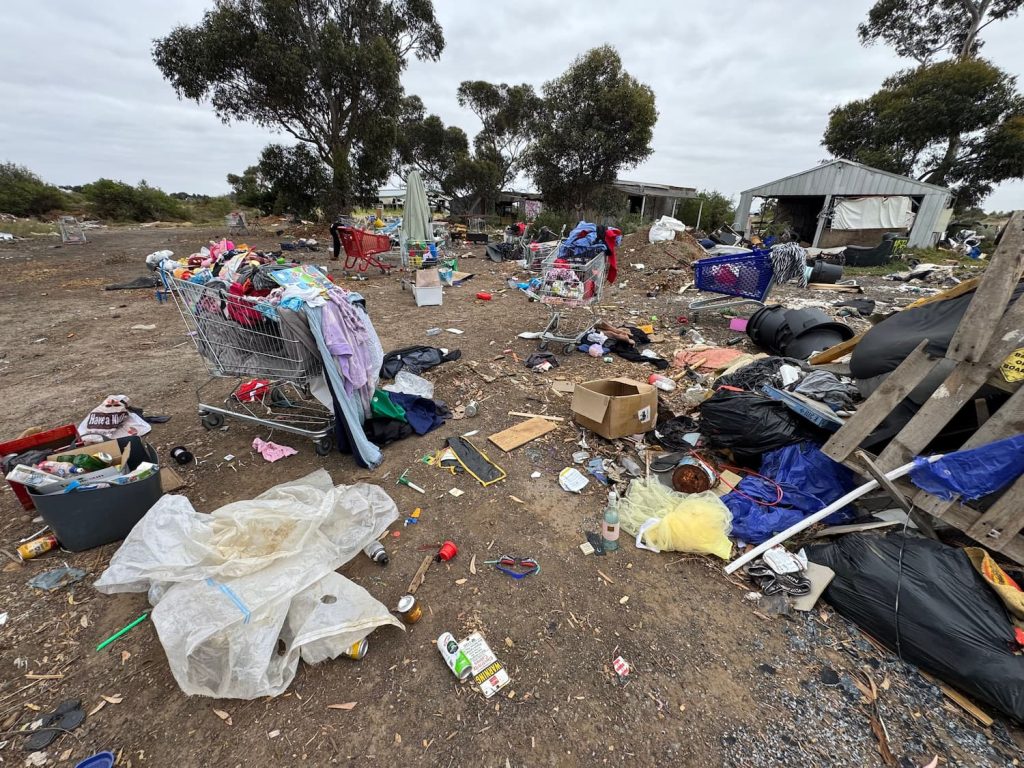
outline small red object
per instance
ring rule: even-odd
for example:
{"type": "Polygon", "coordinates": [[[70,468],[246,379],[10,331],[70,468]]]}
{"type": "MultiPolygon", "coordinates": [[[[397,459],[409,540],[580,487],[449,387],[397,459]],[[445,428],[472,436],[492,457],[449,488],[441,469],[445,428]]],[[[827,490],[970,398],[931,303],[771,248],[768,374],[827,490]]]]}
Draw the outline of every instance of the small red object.
{"type": "Polygon", "coordinates": [[[448,561],[454,558],[458,551],[457,547],[453,541],[447,540],[440,546],[437,556],[437,561],[448,561]]]}
{"type": "Polygon", "coordinates": [[[615,659],[613,663],[614,670],[620,678],[628,676],[631,670],[630,665],[620,656],[615,659]]]}
{"type": "Polygon", "coordinates": [[[401,531],[397,530],[396,530],[392,532],[392,537],[395,538],[399,538],[401,534],[401,531]]]}
{"type": "Polygon", "coordinates": [[[488,301],[492,300],[492,293],[481,291],[476,294],[476,298],[481,300],[488,301]]]}

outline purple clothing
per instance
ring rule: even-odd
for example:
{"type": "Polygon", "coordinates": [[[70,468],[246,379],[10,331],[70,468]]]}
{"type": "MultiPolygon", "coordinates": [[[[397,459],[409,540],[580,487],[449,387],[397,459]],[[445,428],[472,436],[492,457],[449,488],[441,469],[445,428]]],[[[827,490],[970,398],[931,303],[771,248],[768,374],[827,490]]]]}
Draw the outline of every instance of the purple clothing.
{"type": "Polygon", "coordinates": [[[335,359],[344,382],[345,391],[348,396],[358,393],[365,408],[369,409],[375,383],[375,373],[370,353],[371,340],[362,315],[347,299],[341,290],[330,290],[328,294],[329,302],[323,306],[322,323],[325,342],[331,354],[335,359]]]}

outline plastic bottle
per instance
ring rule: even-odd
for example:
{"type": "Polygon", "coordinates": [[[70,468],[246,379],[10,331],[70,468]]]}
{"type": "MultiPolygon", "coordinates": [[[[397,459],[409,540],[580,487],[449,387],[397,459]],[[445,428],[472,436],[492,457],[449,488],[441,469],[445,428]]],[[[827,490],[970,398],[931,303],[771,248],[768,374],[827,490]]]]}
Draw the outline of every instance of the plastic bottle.
{"type": "Polygon", "coordinates": [[[695,329],[691,328],[685,334],[690,337],[691,341],[695,344],[701,345],[706,344],[705,338],[695,329]]]}
{"type": "Polygon", "coordinates": [[[619,527],[619,517],[617,508],[618,498],[616,493],[613,491],[608,493],[608,504],[605,510],[602,526],[602,536],[604,549],[607,553],[618,549],[619,527]]]}
{"type": "Polygon", "coordinates": [[[676,383],[670,378],[656,373],[649,376],[649,384],[650,384],[665,392],[672,392],[676,387],[676,383]]]}

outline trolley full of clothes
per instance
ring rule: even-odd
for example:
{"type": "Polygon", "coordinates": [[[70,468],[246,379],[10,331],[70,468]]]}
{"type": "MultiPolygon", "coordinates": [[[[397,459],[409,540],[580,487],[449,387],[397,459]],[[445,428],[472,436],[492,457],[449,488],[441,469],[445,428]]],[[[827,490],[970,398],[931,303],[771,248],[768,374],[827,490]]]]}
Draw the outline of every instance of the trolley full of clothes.
{"type": "Polygon", "coordinates": [[[207,365],[211,377],[197,388],[198,411],[205,427],[218,429],[228,416],[313,439],[316,452],[324,456],[335,446],[353,454],[359,464],[373,469],[382,461],[381,451],[364,433],[384,353],[361,296],[335,285],[319,267],[289,263],[274,255],[229,246],[195,266],[166,257],[151,265],[158,269],[168,292],[172,294],[196,348],[207,365]]]}

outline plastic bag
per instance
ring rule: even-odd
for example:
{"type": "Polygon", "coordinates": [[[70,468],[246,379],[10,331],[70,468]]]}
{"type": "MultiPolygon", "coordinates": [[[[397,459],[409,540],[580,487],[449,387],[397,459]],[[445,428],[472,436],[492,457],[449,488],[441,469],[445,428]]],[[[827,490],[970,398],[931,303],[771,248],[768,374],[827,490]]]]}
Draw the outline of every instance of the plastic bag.
{"type": "MultiPolygon", "coordinates": [[[[790,527],[809,515],[819,511],[853,489],[856,483],[852,472],[824,455],[817,446],[808,442],[783,447],[765,454],[759,473],[772,481],[752,475],[745,476],[737,485],[737,489],[722,497],[722,501],[733,514],[732,536],[748,543],[757,544],[790,527]],[[777,483],[783,492],[779,501],[777,483]]],[[[829,525],[842,524],[853,518],[855,510],[849,505],[827,517],[824,522],[829,525]]]]}
{"type": "Polygon", "coordinates": [[[384,385],[383,389],[388,391],[413,395],[429,399],[433,399],[434,387],[433,383],[419,376],[408,371],[402,370],[397,373],[394,383],[384,385]]]}
{"type": "Polygon", "coordinates": [[[894,534],[885,537],[853,533],[828,544],[807,547],[809,561],[830,567],[836,574],[823,596],[838,612],[892,649],[898,650],[903,658],[984,703],[1020,721],[1024,719],[1024,657],[1017,654],[1023,634],[1010,623],[1004,605],[979,574],[964,551],[930,540],[894,534]]]}
{"type": "Polygon", "coordinates": [[[712,448],[729,448],[739,455],[754,456],[805,439],[809,431],[798,417],[782,403],[758,394],[720,389],[699,405],[701,431],[712,448]]]}
{"type": "Polygon", "coordinates": [[[671,490],[656,478],[631,480],[627,496],[619,505],[620,527],[635,537],[643,528],[642,540],[659,551],[676,551],[715,555],[726,560],[730,557],[732,545],[728,537],[731,525],[731,513],[713,493],[683,494],[671,490]],[[657,521],[648,526],[649,519],[657,521]]]}
{"type": "Polygon", "coordinates": [[[1012,482],[1024,472],[1024,435],[1018,435],[975,448],[951,453],[932,463],[922,457],[915,458],[915,466],[909,478],[920,488],[946,500],[952,500],[957,493],[970,501],[997,491],[1012,482]]]}
{"type": "Polygon", "coordinates": [[[362,484],[335,487],[324,469],[292,482],[278,485],[251,500],[230,503],[208,515],[197,513],[183,496],[163,496],[132,530],[95,586],[103,594],[149,590],[153,620],[175,679],[185,694],[247,699],[281,694],[292,681],[305,642],[319,643],[309,653],[314,658],[327,658],[338,644],[351,645],[353,633],[368,634],[376,625],[395,622],[384,607],[359,588],[341,587],[332,574],[397,519],[397,506],[380,487],[362,484]],[[309,603],[330,591],[337,599],[325,617],[308,610],[309,603]],[[338,639],[324,646],[325,633],[311,628],[338,628],[338,639]],[[285,653],[278,653],[279,640],[285,641],[285,653]]]}
{"type": "Polygon", "coordinates": [[[685,232],[686,228],[683,222],[669,216],[665,215],[652,224],[650,229],[648,238],[650,243],[674,240],[676,232],[685,232]]]}

